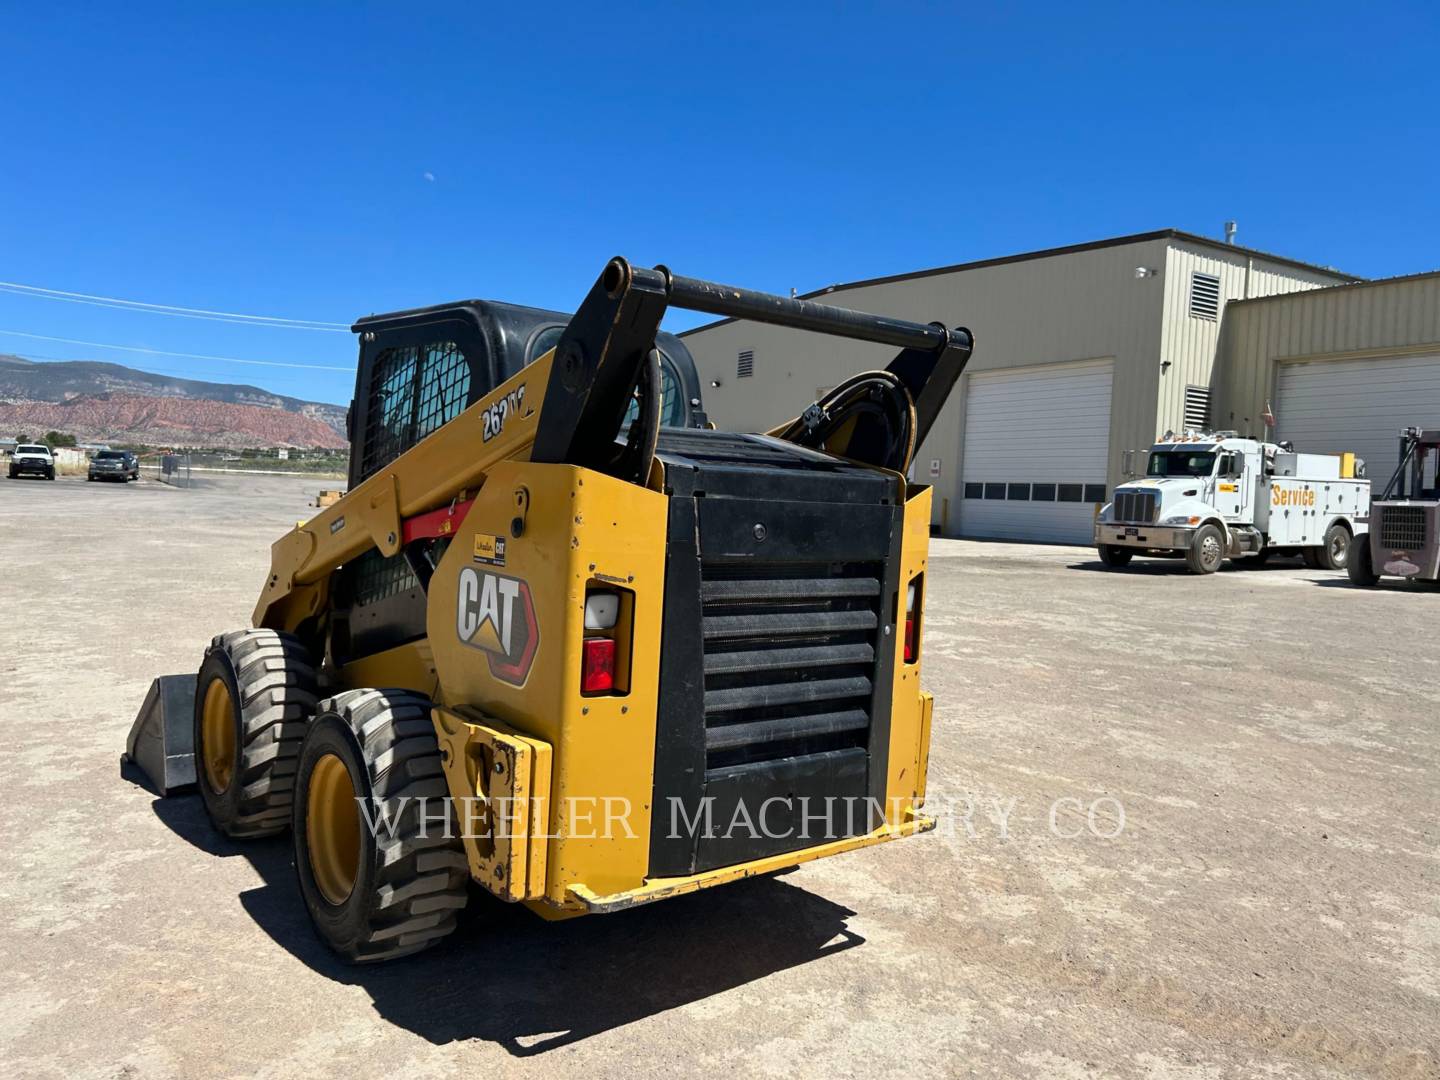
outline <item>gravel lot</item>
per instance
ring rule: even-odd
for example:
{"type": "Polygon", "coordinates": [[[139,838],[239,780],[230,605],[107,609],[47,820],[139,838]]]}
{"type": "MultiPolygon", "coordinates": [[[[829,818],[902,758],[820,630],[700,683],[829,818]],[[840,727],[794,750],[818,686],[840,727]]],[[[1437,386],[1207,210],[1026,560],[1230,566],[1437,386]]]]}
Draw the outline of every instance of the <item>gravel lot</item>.
{"type": "Polygon", "coordinates": [[[121,777],[117,757],[152,675],[195,669],[211,634],[245,625],[268,565],[268,546],[326,483],[283,477],[210,477],[194,490],[0,480],[5,560],[0,596],[9,647],[0,655],[0,737],[9,801],[0,820],[0,1075],[22,1077],[806,1075],[1209,1078],[1213,1077],[1440,1076],[1440,665],[1436,665],[1440,594],[1393,586],[1366,592],[1297,563],[1196,579],[1169,561],[1104,573],[1088,549],[937,541],[928,586],[925,680],[938,697],[931,765],[932,810],[954,804],[939,833],[626,913],[550,926],[520,910],[488,907],[441,950],[388,968],[342,968],[312,938],[292,874],[288,840],[236,845],[211,834],[196,796],[160,801],[121,777]]]}

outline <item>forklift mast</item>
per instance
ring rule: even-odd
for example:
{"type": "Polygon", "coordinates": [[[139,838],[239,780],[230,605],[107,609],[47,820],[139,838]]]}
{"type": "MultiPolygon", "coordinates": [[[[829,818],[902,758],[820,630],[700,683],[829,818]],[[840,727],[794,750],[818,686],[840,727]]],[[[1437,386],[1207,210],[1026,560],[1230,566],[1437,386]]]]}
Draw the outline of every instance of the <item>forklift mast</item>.
{"type": "Polygon", "coordinates": [[[1399,438],[1399,462],[1384,490],[1381,500],[1433,499],[1440,498],[1440,430],[1427,430],[1416,427],[1407,427],[1401,431],[1399,438]],[[1432,483],[1427,488],[1426,481],[1427,471],[1432,483]]]}

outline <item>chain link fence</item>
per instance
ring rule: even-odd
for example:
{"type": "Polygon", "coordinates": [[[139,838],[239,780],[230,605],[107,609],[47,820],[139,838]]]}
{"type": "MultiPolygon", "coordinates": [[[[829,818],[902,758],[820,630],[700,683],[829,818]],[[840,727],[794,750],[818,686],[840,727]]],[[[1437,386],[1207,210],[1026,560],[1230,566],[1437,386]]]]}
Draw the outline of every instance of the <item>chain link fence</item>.
{"type": "Polygon", "coordinates": [[[188,488],[192,486],[191,455],[186,454],[164,454],[152,465],[157,471],[155,479],[175,487],[188,488]]]}

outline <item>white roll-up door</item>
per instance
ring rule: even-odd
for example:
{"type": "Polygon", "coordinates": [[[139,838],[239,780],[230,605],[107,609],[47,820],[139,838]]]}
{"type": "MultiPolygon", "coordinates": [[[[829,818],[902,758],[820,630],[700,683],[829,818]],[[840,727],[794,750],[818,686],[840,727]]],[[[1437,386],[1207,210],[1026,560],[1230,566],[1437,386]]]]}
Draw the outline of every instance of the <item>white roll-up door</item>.
{"type": "Polygon", "coordinates": [[[1293,441],[1297,451],[1304,453],[1336,453],[1352,451],[1365,460],[1376,498],[1397,466],[1399,430],[1409,426],[1440,428],[1440,355],[1280,364],[1275,409],[1277,438],[1293,441]]]}
{"type": "Polygon", "coordinates": [[[1113,363],[1108,360],[1057,365],[1039,370],[977,373],[969,378],[963,439],[961,532],[962,536],[1090,543],[1096,504],[1107,499],[1106,487],[1113,363]]]}

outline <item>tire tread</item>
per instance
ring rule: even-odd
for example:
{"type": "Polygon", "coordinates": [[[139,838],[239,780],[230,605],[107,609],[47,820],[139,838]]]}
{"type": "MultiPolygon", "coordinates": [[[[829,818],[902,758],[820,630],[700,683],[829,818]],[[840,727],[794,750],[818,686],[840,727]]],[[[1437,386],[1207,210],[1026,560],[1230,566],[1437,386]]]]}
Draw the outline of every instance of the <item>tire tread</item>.
{"type": "Polygon", "coordinates": [[[235,818],[222,826],[229,836],[250,838],[282,833],[289,825],[295,773],[307,720],[316,706],[316,672],[304,645],[295,636],[269,629],[248,629],[215,636],[206,654],[224,652],[235,674],[240,714],[239,781],[243,786],[235,818]]]}
{"type": "Polygon", "coordinates": [[[411,691],[362,689],[342,692],[318,703],[317,716],[335,715],[350,729],[361,751],[375,805],[371,813],[377,818],[383,814],[393,827],[375,836],[373,888],[365,909],[368,917],[360,940],[329,943],[346,959],[356,963],[371,963],[417,952],[438,942],[456,929],[456,915],[468,902],[469,867],[460,839],[453,837],[454,814],[444,776],[438,743],[430,719],[431,701],[411,691]],[[443,799],[445,819],[431,812],[423,821],[418,799],[443,799]]]}

